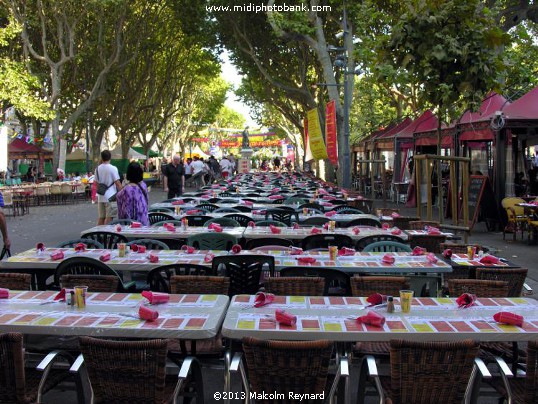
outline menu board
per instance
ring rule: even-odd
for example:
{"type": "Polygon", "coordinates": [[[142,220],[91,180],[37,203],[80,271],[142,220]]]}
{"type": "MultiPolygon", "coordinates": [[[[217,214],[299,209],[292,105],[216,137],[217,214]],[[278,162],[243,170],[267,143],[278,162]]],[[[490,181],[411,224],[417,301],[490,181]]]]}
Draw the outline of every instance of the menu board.
{"type": "MultiPolygon", "coordinates": [[[[479,212],[485,218],[498,220],[499,217],[498,210],[495,204],[495,198],[491,184],[487,176],[482,176],[474,175],[470,177],[468,200],[469,220],[468,225],[471,230],[478,219],[479,212]]],[[[462,217],[463,210],[463,206],[461,206],[460,213],[460,217],[462,217]]]]}

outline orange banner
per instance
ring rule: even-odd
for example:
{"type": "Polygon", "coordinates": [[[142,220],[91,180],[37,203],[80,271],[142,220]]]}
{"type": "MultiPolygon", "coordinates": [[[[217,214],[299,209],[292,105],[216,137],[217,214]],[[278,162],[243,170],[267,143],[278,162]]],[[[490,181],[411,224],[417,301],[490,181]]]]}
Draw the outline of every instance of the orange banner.
{"type": "Polygon", "coordinates": [[[326,109],[325,130],[327,154],[329,159],[333,165],[338,165],[337,135],[336,126],[336,111],[335,100],[327,102],[326,109]]]}
{"type": "MultiPolygon", "coordinates": [[[[272,140],[258,141],[254,141],[250,140],[250,146],[253,147],[275,147],[280,146],[282,141],[280,140],[272,140]]],[[[241,147],[242,143],[242,142],[234,140],[224,140],[219,142],[219,146],[223,148],[237,148],[241,147]]]]}

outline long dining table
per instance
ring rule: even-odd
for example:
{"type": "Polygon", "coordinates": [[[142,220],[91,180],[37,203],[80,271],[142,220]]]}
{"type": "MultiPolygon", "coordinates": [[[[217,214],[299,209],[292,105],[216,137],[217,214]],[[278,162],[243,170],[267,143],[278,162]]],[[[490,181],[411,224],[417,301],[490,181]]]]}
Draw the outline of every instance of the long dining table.
{"type": "MultiPolygon", "coordinates": [[[[100,225],[81,231],[81,237],[88,233],[95,232],[110,232],[120,234],[129,239],[139,239],[143,238],[158,239],[186,239],[193,235],[205,234],[214,231],[205,227],[195,226],[188,226],[185,228],[181,226],[174,227],[174,231],[167,230],[164,226],[148,226],[134,227],[127,225],[100,225]]],[[[243,235],[244,227],[230,227],[222,226],[222,232],[241,238],[243,235]]]]}

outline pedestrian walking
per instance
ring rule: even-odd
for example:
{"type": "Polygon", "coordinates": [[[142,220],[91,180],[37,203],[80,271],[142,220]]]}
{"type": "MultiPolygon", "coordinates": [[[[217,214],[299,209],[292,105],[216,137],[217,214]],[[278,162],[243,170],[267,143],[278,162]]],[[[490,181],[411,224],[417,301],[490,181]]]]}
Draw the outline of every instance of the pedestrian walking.
{"type": "Polygon", "coordinates": [[[176,154],[173,158],[172,163],[168,164],[164,169],[164,191],[168,193],[168,199],[170,199],[179,196],[183,193],[185,184],[184,167],[180,157],[176,154]]]}
{"type": "Polygon", "coordinates": [[[98,210],[98,219],[97,224],[101,225],[109,223],[113,218],[117,216],[117,203],[113,200],[110,199],[119,192],[122,188],[120,177],[117,167],[113,166],[110,161],[111,159],[111,153],[108,149],[101,152],[101,163],[96,169],[93,181],[97,183],[96,187],[98,210]]]}
{"type": "Polygon", "coordinates": [[[148,211],[148,192],[147,187],[143,180],[143,168],[138,162],[131,162],[127,168],[126,179],[128,182],[124,188],[117,193],[118,219],[130,219],[139,222],[145,226],[149,226],[148,211]]]}

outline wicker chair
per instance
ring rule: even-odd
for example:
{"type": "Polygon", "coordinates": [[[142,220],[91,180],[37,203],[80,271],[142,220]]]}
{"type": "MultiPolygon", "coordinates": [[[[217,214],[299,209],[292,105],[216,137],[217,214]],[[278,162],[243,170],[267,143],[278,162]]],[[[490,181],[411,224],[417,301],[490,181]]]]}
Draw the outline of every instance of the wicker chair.
{"type": "Polygon", "coordinates": [[[237,237],[233,235],[225,233],[204,233],[192,235],[187,238],[187,245],[195,248],[201,250],[223,250],[230,251],[233,245],[237,244],[237,237]]]}
{"type": "Polygon", "coordinates": [[[52,368],[57,358],[67,359],[72,364],[72,358],[63,352],[59,352],[53,356],[49,355],[35,368],[25,368],[25,361],[23,345],[23,335],[19,333],[6,333],[0,335],[0,362],[2,365],[0,368],[0,402],[5,403],[27,403],[42,402],[42,395],[49,391],[65,379],[69,377],[68,373],[63,370],[52,368]]]}
{"type": "Polygon", "coordinates": [[[469,293],[481,297],[507,297],[509,290],[509,283],[504,281],[496,281],[477,279],[451,279],[448,281],[449,295],[453,297],[457,297],[464,293],[469,293]]]}
{"type": "MultiPolygon", "coordinates": [[[[289,392],[304,394],[319,394],[326,393],[329,365],[333,349],[333,343],[327,340],[313,341],[282,341],[260,340],[253,338],[243,338],[243,348],[247,372],[245,371],[242,359],[243,354],[237,352],[232,361],[232,372],[240,371],[245,392],[272,392],[285,394],[286,399],[281,402],[293,402],[288,396],[289,392]],[[248,379],[245,377],[248,372],[248,379]]],[[[348,377],[347,368],[347,359],[341,358],[340,368],[334,380],[330,392],[334,393],[341,377],[348,377]]]]}
{"type": "Polygon", "coordinates": [[[303,267],[287,267],[280,270],[280,275],[284,277],[306,277],[310,278],[315,277],[320,277],[325,279],[325,287],[323,293],[324,296],[351,296],[350,276],[346,273],[335,269],[325,268],[303,267]]]}
{"type": "Polygon", "coordinates": [[[213,272],[230,278],[229,297],[239,294],[254,294],[259,291],[262,272],[267,273],[269,277],[274,277],[275,265],[274,257],[261,255],[244,255],[217,256],[213,258],[212,264],[213,272]]]}
{"type": "Polygon", "coordinates": [[[266,292],[274,293],[275,295],[288,296],[323,296],[325,285],[325,279],[321,277],[273,277],[266,279],[264,284],[266,292]]]}
{"type": "Polygon", "coordinates": [[[102,244],[104,248],[109,249],[116,249],[118,243],[127,243],[127,238],[120,234],[109,232],[90,232],[82,235],[82,238],[91,239],[96,241],[102,244]]]}
{"type": "Polygon", "coordinates": [[[62,242],[56,245],[57,248],[70,248],[74,247],[78,244],[81,243],[85,244],[88,249],[104,249],[104,246],[98,241],[93,239],[85,238],[78,238],[80,239],[67,240],[69,241],[62,242]]]}
{"type": "Polygon", "coordinates": [[[390,241],[381,241],[379,242],[371,243],[364,247],[363,252],[412,252],[412,248],[409,245],[398,242],[390,241]]]}
{"type": "Polygon", "coordinates": [[[398,213],[401,211],[397,208],[376,208],[376,212],[377,216],[390,216],[394,213],[398,213]]]}
{"type": "Polygon", "coordinates": [[[150,287],[150,290],[160,292],[165,292],[170,293],[170,280],[172,276],[177,275],[213,276],[217,274],[213,272],[211,267],[202,265],[181,263],[183,264],[175,264],[160,266],[150,271],[147,277],[147,283],[150,287]]]}
{"type": "MultiPolygon", "coordinates": [[[[195,386],[196,400],[203,402],[203,386],[201,368],[196,359],[191,357],[185,358],[178,375],[166,375],[167,340],[131,341],[120,341],[102,340],[89,337],[80,337],[80,344],[81,355],[70,371],[74,373],[78,372],[84,363],[88,376],[88,382],[91,386],[91,402],[104,400],[108,402],[125,403],[150,403],[177,402],[179,394],[185,391],[188,380],[187,376],[190,371],[195,386]]],[[[189,392],[190,397],[194,394],[189,392]]]]}
{"type": "Polygon", "coordinates": [[[246,249],[251,250],[258,247],[271,245],[272,246],[280,246],[289,247],[293,246],[293,241],[284,238],[272,237],[267,237],[265,238],[261,238],[251,239],[246,242],[246,249]]]}
{"type": "Polygon", "coordinates": [[[383,401],[398,403],[426,404],[435,403],[459,403],[463,402],[467,387],[474,374],[473,369],[475,359],[479,351],[479,346],[477,342],[469,340],[454,342],[421,342],[397,340],[391,340],[390,345],[390,376],[379,376],[374,357],[368,355],[362,363],[361,376],[358,397],[364,397],[365,380],[367,375],[373,377],[377,391],[383,401]]]}
{"type": "Polygon", "coordinates": [[[405,277],[387,276],[360,276],[356,275],[350,278],[351,284],[352,296],[370,296],[371,294],[378,293],[390,296],[398,296],[400,290],[406,290],[410,288],[409,279],[405,277]]]}
{"type": "Polygon", "coordinates": [[[397,227],[402,230],[410,230],[410,222],[414,221],[418,221],[421,219],[418,217],[409,217],[401,216],[399,217],[394,217],[393,220],[393,226],[397,227]]]}
{"type": "Polygon", "coordinates": [[[186,275],[174,275],[170,277],[170,291],[174,294],[207,294],[228,295],[230,280],[228,277],[214,276],[186,275]]]}
{"type": "Polygon", "coordinates": [[[320,248],[327,248],[330,246],[337,246],[340,250],[340,248],[345,247],[353,248],[354,244],[353,240],[349,236],[340,234],[314,234],[305,237],[301,243],[303,250],[308,250],[320,248]]]}
{"type": "Polygon", "coordinates": [[[82,285],[87,286],[89,292],[107,292],[112,293],[118,291],[119,279],[117,276],[109,275],[79,275],[67,274],[61,276],[60,281],[61,288],[72,289],[76,286],[82,285]]]}
{"type": "Polygon", "coordinates": [[[440,227],[440,223],[436,221],[435,221],[416,220],[418,221],[410,221],[409,224],[409,229],[412,230],[424,230],[426,226],[439,228],[440,227]]]}
{"type": "Polygon", "coordinates": [[[437,253],[441,253],[440,244],[445,242],[447,236],[443,235],[435,235],[419,236],[415,236],[409,235],[409,243],[412,248],[419,246],[425,248],[429,252],[437,253]]]}
{"type": "Polygon", "coordinates": [[[169,246],[165,243],[161,241],[153,239],[137,239],[127,243],[127,247],[130,247],[132,245],[141,245],[146,247],[147,249],[152,250],[168,250],[169,246]]]}
{"type": "Polygon", "coordinates": [[[31,284],[32,278],[31,274],[21,273],[0,273],[0,288],[5,288],[13,290],[31,290],[31,284]]]}
{"type": "Polygon", "coordinates": [[[523,286],[529,269],[519,268],[486,268],[476,267],[476,279],[486,279],[498,281],[506,281],[509,285],[508,297],[518,297],[522,295],[523,286]]]}

